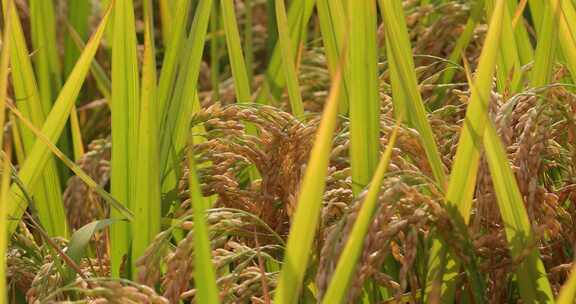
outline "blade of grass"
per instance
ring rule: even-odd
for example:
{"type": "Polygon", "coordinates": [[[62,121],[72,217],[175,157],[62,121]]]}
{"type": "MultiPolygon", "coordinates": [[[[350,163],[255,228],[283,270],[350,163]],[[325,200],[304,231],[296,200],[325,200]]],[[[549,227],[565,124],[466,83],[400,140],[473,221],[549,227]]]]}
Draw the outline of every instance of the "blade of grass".
{"type": "MultiPolygon", "coordinates": [[[[190,33],[187,38],[183,43],[184,49],[180,52],[187,55],[180,58],[178,77],[169,103],[168,103],[160,122],[161,141],[160,146],[160,155],[161,159],[160,163],[163,180],[163,191],[172,190],[176,185],[177,175],[172,169],[176,167],[171,165],[179,162],[179,155],[186,142],[189,122],[192,113],[200,109],[200,105],[197,94],[197,85],[204,46],[210,13],[212,6],[212,0],[202,0],[198,4],[190,33]]],[[[158,89],[161,90],[162,78],[165,75],[161,75],[160,85],[158,89]]]]}
{"type": "MultiPolygon", "coordinates": [[[[273,104],[280,100],[281,94],[286,82],[282,65],[283,61],[282,48],[276,39],[272,39],[275,43],[269,63],[266,72],[266,80],[260,90],[256,99],[257,103],[268,104],[273,104]]],[[[290,3],[287,15],[290,41],[290,50],[292,54],[296,54],[300,45],[303,41],[303,29],[307,26],[313,11],[315,0],[295,0],[290,3]]],[[[275,0],[268,1],[268,9],[272,9],[276,12],[275,6],[269,3],[275,3],[275,0]]],[[[277,24],[276,27],[270,27],[269,30],[277,28],[277,24]]],[[[274,15],[269,13],[269,16],[274,15]]],[[[277,16],[274,20],[277,21],[277,16]]]]}
{"type": "MultiPolygon", "coordinates": [[[[0,130],[4,130],[6,119],[5,114],[6,114],[5,110],[6,108],[5,104],[8,96],[8,79],[10,71],[10,60],[11,44],[11,40],[9,36],[10,30],[10,23],[5,21],[4,27],[4,31],[2,34],[2,46],[0,50],[0,130]]],[[[11,11],[13,3],[9,2],[7,7],[2,7],[7,11],[11,11]]],[[[4,136],[2,131],[2,136],[0,136],[0,147],[4,147],[4,136]]],[[[0,220],[5,218],[5,216],[1,216],[0,220]]],[[[1,207],[2,211],[3,210],[8,208],[1,207]]],[[[6,202],[3,199],[2,202],[6,202]]]]}
{"type": "MultiPolygon", "coordinates": [[[[476,28],[477,24],[481,21],[485,3],[485,0],[480,0],[482,1],[477,1],[472,4],[470,15],[467,20],[465,27],[462,33],[459,37],[453,49],[448,58],[448,61],[453,62],[459,62],[473,37],[474,31],[476,28]]],[[[456,72],[456,69],[448,69],[443,73],[441,83],[446,84],[451,82],[456,72]]],[[[443,99],[444,98],[440,98],[439,101],[443,99]]]]}
{"type": "MultiPolygon", "coordinates": [[[[133,0],[117,0],[114,9],[114,37],[112,51],[112,68],[111,115],[112,137],[111,169],[111,193],[115,197],[129,209],[133,211],[136,207],[136,199],[137,191],[135,182],[137,174],[137,165],[134,161],[138,156],[138,136],[140,101],[138,64],[136,46],[137,46],[133,0]]],[[[120,276],[120,269],[125,255],[129,252],[132,236],[130,223],[119,223],[110,227],[111,253],[111,260],[112,274],[115,278],[120,276]]],[[[126,262],[125,273],[126,278],[130,276],[130,264],[126,262]]],[[[118,216],[118,212],[112,211],[111,216],[118,216]]]]}
{"type": "MultiPolygon", "coordinates": [[[[67,19],[69,24],[75,31],[83,41],[88,38],[89,22],[91,11],[91,1],[68,1],[67,19]]],[[[68,34],[64,36],[64,57],[63,61],[64,69],[64,75],[68,76],[80,55],[80,51],[76,46],[74,39],[68,34]]],[[[38,0],[34,1],[46,2],[50,2],[52,1],[38,0]]]]}
{"type": "Polygon", "coordinates": [[[234,4],[233,0],[221,0],[222,17],[224,24],[224,28],[226,39],[226,43],[229,55],[230,64],[233,76],[237,102],[246,103],[251,102],[250,83],[240,40],[240,35],[238,30],[234,4]]]}
{"type": "Polygon", "coordinates": [[[350,35],[349,61],[348,70],[350,82],[349,98],[350,136],[351,145],[350,150],[350,156],[354,194],[357,196],[370,181],[378,163],[379,143],[379,120],[380,106],[378,96],[377,73],[376,36],[376,18],[377,14],[375,3],[364,0],[359,1],[350,0],[348,4],[350,35]]]}
{"type": "Polygon", "coordinates": [[[187,153],[189,172],[188,180],[191,199],[193,203],[194,237],[194,280],[197,290],[196,302],[201,303],[219,303],[218,288],[216,284],[216,277],[211,255],[212,250],[209,235],[209,229],[206,220],[206,211],[210,204],[210,200],[202,194],[192,150],[192,138],[187,153]]]}
{"type": "Polygon", "coordinates": [[[366,234],[372,221],[373,215],[377,207],[377,201],[381,186],[390,160],[400,124],[399,120],[390,137],[389,142],[380,160],[371,182],[368,190],[345,246],[341,254],[331,280],[327,291],[322,303],[342,303],[358,261],[364,242],[366,234]]]}
{"type": "MultiPolygon", "coordinates": [[[[70,1],[68,4],[67,18],[69,26],[74,29],[83,42],[88,37],[89,21],[91,13],[91,1],[70,1]]],[[[64,37],[64,57],[63,61],[64,75],[67,77],[73,68],[79,56],[81,50],[77,47],[73,37],[71,37],[70,31],[66,31],[67,34],[64,37]]],[[[75,159],[79,160],[84,153],[82,134],[76,109],[74,108],[71,113],[70,118],[70,129],[72,141],[72,146],[75,159]]]]}
{"type": "MultiPolygon", "coordinates": [[[[6,7],[11,0],[2,0],[4,20],[10,23],[11,54],[12,80],[14,91],[14,98],[25,117],[29,118],[36,126],[41,126],[45,118],[45,110],[36,81],[19,17],[16,9],[10,10],[7,15],[6,7]]],[[[42,181],[39,187],[32,191],[35,197],[36,207],[40,221],[50,236],[67,236],[68,232],[66,221],[62,220],[65,216],[57,167],[53,159],[50,157],[45,161],[47,164],[42,172],[42,181]]],[[[35,139],[30,131],[18,125],[23,145],[25,156],[29,156],[35,139]]],[[[25,162],[22,157],[20,163],[25,162]]],[[[9,210],[8,214],[12,215],[9,210]]]]}
{"type": "MultiPolygon", "coordinates": [[[[502,24],[502,29],[500,46],[498,58],[498,67],[496,71],[497,75],[496,79],[497,83],[498,91],[506,98],[515,94],[520,90],[521,82],[521,73],[520,69],[522,65],[519,58],[517,43],[512,25],[512,18],[507,7],[507,0],[505,3],[505,12],[502,24]]],[[[490,19],[495,7],[496,0],[486,0],[486,8],[488,19],[490,19]]]]}
{"type": "Polygon", "coordinates": [[[559,42],[562,52],[567,63],[567,67],[572,77],[573,80],[576,84],[576,15],[576,11],[572,2],[568,0],[561,0],[561,12],[558,17],[559,19],[559,42]]]}
{"type": "MultiPolygon", "coordinates": [[[[464,225],[468,223],[470,215],[480,157],[480,139],[484,133],[484,129],[488,118],[488,105],[492,83],[492,78],[495,68],[501,40],[502,24],[505,12],[504,0],[498,0],[492,14],[488,31],[480,57],[476,76],[466,114],[461,132],[446,194],[446,203],[450,212],[454,213],[453,216],[462,218],[464,225]]],[[[454,300],[455,283],[454,279],[459,270],[459,264],[451,257],[447,255],[446,245],[436,238],[433,242],[428,261],[428,267],[427,282],[434,282],[441,279],[441,302],[449,303],[454,300]]],[[[433,290],[427,286],[425,302],[429,301],[433,290]]]]}
{"type": "Polygon", "coordinates": [[[513,30],[519,58],[522,65],[528,64],[534,60],[534,50],[527,30],[525,24],[523,17],[523,12],[525,8],[527,1],[525,0],[518,1],[516,0],[508,0],[507,5],[511,19],[512,30],[513,30]]]}
{"type": "Polygon", "coordinates": [[[544,7],[545,11],[543,15],[541,29],[542,37],[546,37],[544,42],[544,38],[541,38],[537,46],[534,65],[531,73],[530,86],[537,88],[547,85],[551,79],[557,51],[558,37],[558,20],[560,5],[558,0],[545,1],[544,7]]]}
{"type": "Polygon", "coordinates": [[[8,287],[6,283],[8,274],[7,269],[7,263],[6,259],[8,246],[8,237],[7,228],[8,224],[6,211],[6,207],[9,202],[8,195],[10,189],[11,173],[11,162],[10,164],[11,151],[8,151],[8,153],[4,153],[2,159],[2,169],[0,189],[0,262],[0,275],[2,276],[0,279],[0,303],[8,303],[8,287]]]}
{"type": "MultiPolygon", "coordinates": [[[[51,111],[43,125],[41,133],[46,135],[50,142],[55,142],[59,137],[65,125],[67,119],[81,88],[83,82],[88,72],[92,60],[100,43],[109,14],[105,14],[103,19],[91,38],[73,70],[58,96],[51,111]]],[[[36,140],[25,161],[21,162],[21,166],[18,175],[25,189],[34,189],[41,176],[43,167],[48,165],[48,161],[50,158],[50,149],[43,143],[36,140]]],[[[16,187],[12,187],[9,207],[7,213],[11,219],[8,230],[11,235],[14,232],[21,217],[27,206],[27,201],[19,194],[20,188],[16,187]]],[[[62,220],[65,216],[58,218],[62,220]]]]}
{"type": "MultiPolygon", "coordinates": [[[[348,21],[344,10],[343,1],[317,0],[317,10],[324,47],[327,58],[328,66],[331,76],[334,77],[342,58],[338,58],[342,53],[342,49],[347,38],[348,21]]],[[[342,83],[343,85],[340,103],[340,114],[347,114],[349,106],[349,79],[345,75],[342,83]]]]}
{"type": "Polygon", "coordinates": [[[281,304],[289,304],[296,303],[302,288],[304,276],[306,270],[319,217],[332,144],[332,139],[336,126],[338,111],[338,103],[341,84],[341,76],[338,72],[331,85],[330,91],[312,149],[307,167],[298,196],[298,202],[293,219],[286,247],[284,261],[279,277],[278,285],[275,292],[274,303],[281,304]]]}
{"type": "Polygon", "coordinates": [[[442,162],[431,127],[426,117],[426,110],[421,96],[416,77],[408,33],[401,4],[399,0],[394,0],[390,1],[380,0],[380,6],[385,28],[387,57],[389,62],[391,77],[392,92],[396,117],[406,117],[409,124],[418,130],[425,151],[434,177],[440,188],[444,188],[446,179],[442,162]]]}
{"type": "Polygon", "coordinates": [[[170,39],[165,51],[165,55],[163,59],[158,88],[158,111],[163,119],[166,115],[167,108],[174,88],[174,83],[177,73],[177,67],[181,56],[184,56],[183,51],[184,47],[183,44],[185,40],[185,30],[191,5],[191,0],[180,0],[177,4],[177,9],[173,17],[173,26],[170,35],[170,39]]]}
{"type": "Polygon", "coordinates": [[[253,0],[244,0],[245,10],[245,19],[244,32],[243,34],[244,38],[244,42],[243,44],[245,52],[246,65],[247,69],[248,77],[248,81],[251,88],[253,83],[254,77],[254,72],[253,68],[254,66],[253,27],[253,0]]]}
{"type": "Polygon", "coordinates": [[[544,1],[540,0],[528,0],[528,5],[530,10],[530,14],[533,22],[534,29],[536,33],[536,37],[540,37],[540,27],[542,23],[544,9],[543,4],[544,6],[544,1]]]}
{"type": "Polygon", "coordinates": [[[48,113],[52,105],[53,98],[56,92],[60,89],[62,76],[60,70],[60,64],[58,56],[58,51],[54,43],[56,36],[54,10],[52,0],[30,0],[31,35],[34,49],[35,49],[33,57],[36,68],[36,73],[38,81],[38,85],[44,113],[48,113]]]}
{"type": "MultiPolygon", "coordinates": [[[[155,110],[156,104],[156,68],[154,38],[153,9],[151,0],[144,0],[143,4],[144,16],[144,48],[142,74],[142,87],[139,130],[139,151],[137,161],[137,173],[136,188],[141,190],[136,192],[134,212],[134,227],[138,227],[138,232],[133,235],[132,257],[133,269],[136,269],[134,264],[144,252],[154,238],[161,230],[160,224],[161,214],[161,197],[159,163],[159,143],[158,116],[155,110]]],[[[134,280],[137,275],[135,271],[133,275],[134,280]]]]}
{"type": "MultiPolygon", "coordinates": [[[[234,4],[233,0],[221,0],[222,16],[226,41],[233,78],[235,86],[236,98],[238,103],[250,103],[252,100],[250,85],[250,80],[243,54],[238,27],[234,10],[234,4]]],[[[251,181],[260,178],[257,169],[253,166],[250,170],[251,181]]],[[[246,123],[246,130],[249,134],[253,135],[257,133],[255,126],[249,123],[246,123]]],[[[219,39],[216,37],[212,37],[216,41],[219,39]]],[[[218,86],[216,86],[216,90],[218,90],[218,86]]]]}
{"type": "MultiPolygon", "coordinates": [[[[6,256],[9,236],[7,232],[8,227],[7,212],[8,196],[11,178],[11,152],[9,149],[3,156],[3,162],[0,187],[0,303],[8,303],[8,291],[6,282],[7,274],[7,267],[6,256]]],[[[10,32],[10,22],[5,22],[2,37],[2,47],[0,51],[0,130],[4,130],[5,122],[5,104],[7,97],[10,54],[11,43],[8,35],[10,32]]],[[[0,136],[0,147],[4,147],[4,136],[0,136]]],[[[8,11],[12,9],[11,2],[5,9],[8,11]]],[[[6,145],[8,149],[10,145],[6,145]]]]}
{"type": "Polygon", "coordinates": [[[169,45],[170,41],[170,37],[172,29],[173,23],[172,24],[173,18],[172,11],[174,7],[173,1],[169,0],[159,0],[158,3],[160,15],[161,24],[162,42],[165,47],[169,45]]]}
{"type": "MultiPolygon", "coordinates": [[[[110,100],[111,93],[111,81],[104,69],[98,62],[97,60],[93,60],[92,64],[90,69],[91,73],[95,80],[98,88],[100,92],[106,99],[110,100]]],[[[67,25],[66,28],[70,37],[72,38],[76,46],[79,51],[83,51],[86,46],[84,42],[75,30],[71,26],[67,25]]]]}
{"type": "MultiPolygon", "coordinates": [[[[85,173],[81,167],[69,158],[60,150],[52,142],[50,138],[37,128],[13,106],[9,104],[6,105],[14,115],[16,117],[38,138],[37,143],[45,147],[57,157],[89,187],[92,190],[98,194],[124,217],[127,219],[132,220],[133,216],[132,212],[121,204],[107,192],[86,173],[85,173]]],[[[38,176],[33,176],[30,179],[27,174],[30,170],[30,161],[26,161],[18,173],[19,184],[15,187],[11,188],[10,198],[11,202],[17,202],[27,197],[23,192],[27,185],[33,184],[34,180],[38,176]]],[[[9,234],[14,233],[10,229],[9,234]]]]}
{"type": "Polygon", "coordinates": [[[291,107],[291,111],[294,116],[298,118],[302,117],[304,113],[302,98],[300,93],[295,62],[295,57],[290,45],[292,45],[290,36],[288,19],[285,8],[284,0],[276,0],[275,4],[278,32],[278,38],[280,49],[282,56],[282,65],[291,107]]]}
{"type": "Polygon", "coordinates": [[[220,101],[220,57],[221,55],[220,50],[221,40],[219,36],[220,26],[219,1],[214,1],[213,3],[214,7],[211,11],[210,19],[209,24],[209,28],[211,37],[210,42],[210,66],[211,70],[210,77],[211,75],[212,101],[220,101]]]}
{"type": "Polygon", "coordinates": [[[484,136],[484,146],[502,220],[512,259],[522,259],[516,269],[516,275],[522,299],[526,303],[554,303],[552,290],[548,281],[545,268],[541,260],[532,228],[524,203],[513,172],[510,166],[505,149],[493,125],[489,122],[486,127],[486,132],[484,136]]]}
{"type": "MultiPolygon", "coordinates": [[[[62,77],[61,66],[56,42],[56,20],[54,16],[53,0],[32,0],[30,3],[30,13],[33,45],[36,50],[34,56],[40,95],[44,108],[43,110],[45,114],[49,113],[53,101],[62,84],[62,77]]],[[[66,131],[60,140],[60,147],[70,155],[74,154],[76,159],[79,159],[83,151],[78,119],[75,111],[73,111],[71,117],[71,129],[66,131]],[[71,130],[72,137],[68,136],[71,130]]],[[[59,166],[60,176],[63,183],[67,180],[68,174],[64,167],[59,166]]],[[[70,4],[69,10],[72,10],[76,3],[87,3],[82,1],[75,1],[70,4]]],[[[67,77],[69,70],[64,69],[65,76],[67,77]]],[[[65,57],[65,69],[66,67],[66,55],[65,57]]],[[[73,17],[78,15],[74,13],[73,17]]]]}
{"type": "MultiPolygon", "coordinates": [[[[111,47],[113,43],[114,37],[114,12],[113,10],[110,14],[109,21],[106,30],[105,37],[104,41],[105,41],[107,47],[111,47]]],[[[101,7],[104,8],[108,8],[112,2],[117,0],[101,0],[101,7]]],[[[106,10],[101,11],[102,17],[106,14],[106,10]]]]}

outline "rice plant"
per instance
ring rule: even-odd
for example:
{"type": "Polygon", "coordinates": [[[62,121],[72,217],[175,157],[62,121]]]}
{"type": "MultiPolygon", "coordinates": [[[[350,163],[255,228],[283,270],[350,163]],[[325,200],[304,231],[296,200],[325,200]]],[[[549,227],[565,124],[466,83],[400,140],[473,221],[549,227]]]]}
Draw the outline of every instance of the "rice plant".
{"type": "Polygon", "coordinates": [[[2,0],[0,30],[0,164],[0,303],[548,303],[576,303],[576,4],[570,0],[426,0],[420,1],[398,0],[2,0]]]}

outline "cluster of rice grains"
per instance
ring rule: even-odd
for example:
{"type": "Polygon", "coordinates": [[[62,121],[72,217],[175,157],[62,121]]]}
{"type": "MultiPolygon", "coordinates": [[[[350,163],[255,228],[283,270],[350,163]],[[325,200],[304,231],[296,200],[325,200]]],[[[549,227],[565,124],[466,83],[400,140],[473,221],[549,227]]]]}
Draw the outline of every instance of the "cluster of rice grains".
{"type": "MultiPolygon", "coordinates": [[[[223,104],[212,101],[210,92],[200,92],[208,104],[192,117],[191,124],[195,129],[193,148],[203,194],[214,199],[207,215],[213,260],[222,301],[226,303],[268,303],[277,283],[281,261],[300,186],[329,85],[323,50],[311,47],[303,52],[300,80],[306,109],[315,114],[298,119],[279,108],[265,105],[223,104]]],[[[470,226],[463,231],[445,208],[442,189],[431,179],[432,173],[417,131],[405,124],[400,127],[391,161],[378,198],[378,205],[364,243],[346,301],[356,304],[368,283],[388,288],[397,299],[404,296],[419,298],[418,291],[425,289],[430,234],[438,233],[463,264],[475,262],[486,276],[487,290],[491,304],[510,301],[509,279],[522,258],[511,259],[487,163],[483,156],[479,171],[470,226]],[[396,279],[385,273],[395,273],[396,279]]],[[[533,246],[538,246],[555,293],[560,288],[572,266],[572,256],[565,250],[576,242],[576,206],[565,201],[576,201],[576,148],[571,144],[576,136],[573,113],[576,109],[576,96],[562,86],[552,86],[515,95],[504,102],[502,96],[492,92],[490,114],[504,143],[537,239],[533,246]]],[[[49,253],[22,224],[7,255],[9,284],[28,291],[25,296],[30,303],[55,303],[71,294],[87,303],[175,303],[194,300],[197,293],[194,281],[194,227],[188,183],[187,161],[182,160],[176,203],[169,214],[171,218],[138,261],[135,282],[100,278],[110,275],[106,233],[95,233],[96,258],[82,260],[79,266],[87,280],[79,278],[66,285],[58,270],[59,261],[33,253],[49,253]]],[[[414,53],[433,55],[416,59],[423,97],[433,110],[428,115],[446,173],[451,168],[469,95],[464,73],[458,70],[452,83],[446,84],[442,104],[436,104],[439,77],[447,65],[437,58],[448,58],[462,27],[469,13],[470,7],[451,2],[441,6],[420,6],[420,1],[404,1],[414,53]],[[426,25],[421,23],[432,11],[439,12],[439,18],[426,25]]],[[[349,159],[349,122],[345,119],[339,119],[331,153],[320,224],[309,274],[315,281],[318,300],[324,295],[360,209],[365,194],[353,198],[349,159]]],[[[77,177],[71,177],[64,195],[69,224],[75,229],[109,214],[108,206],[77,177]]],[[[106,186],[109,179],[110,139],[95,140],[78,163],[99,185],[106,186]]],[[[388,143],[394,124],[389,72],[385,63],[380,65],[381,139],[382,151],[388,143]]],[[[478,25],[466,56],[473,66],[477,60],[486,26],[478,25]]],[[[469,281],[462,279],[457,292],[463,292],[469,281]]],[[[232,83],[222,86],[223,95],[232,90],[232,83]]]]}

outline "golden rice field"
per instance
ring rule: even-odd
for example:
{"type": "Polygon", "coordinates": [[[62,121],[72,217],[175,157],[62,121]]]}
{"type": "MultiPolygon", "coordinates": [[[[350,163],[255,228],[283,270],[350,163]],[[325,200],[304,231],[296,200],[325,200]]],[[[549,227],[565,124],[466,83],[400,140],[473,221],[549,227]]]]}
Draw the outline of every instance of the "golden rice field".
{"type": "Polygon", "coordinates": [[[0,225],[0,303],[178,304],[193,303],[308,304],[477,303],[576,303],[576,0],[1,0],[0,33],[0,225]]]}

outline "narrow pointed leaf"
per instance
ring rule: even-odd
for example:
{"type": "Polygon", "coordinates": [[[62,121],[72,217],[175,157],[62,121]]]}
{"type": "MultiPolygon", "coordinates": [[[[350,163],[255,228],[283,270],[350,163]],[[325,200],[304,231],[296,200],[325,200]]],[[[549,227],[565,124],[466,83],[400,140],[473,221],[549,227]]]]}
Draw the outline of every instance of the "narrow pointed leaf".
{"type": "MultiPolygon", "coordinates": [[[[21,23],[16,8],[8,12],[4,19],[10,23],[11,55],[12,84],[14,89],[14,100],[25,117],[29,119],[36,126],[42,126],[47,115],[46,110],[50,108],[42,101],[30,59],[21,23]]],[[[44,161],[47,165],[37,169],[42,176],[42,180],[38,186],[28,190],[34,195],[39,219],[47,233],[51,236],[66,236],[69,232],[65,221],[61,220],[65,215],[61,192],[61,187],[56,165],[53,158],[49,157],[44,161]]],[[[30,157],[35,139],[34,135],[27,129],[18,124],[24,151],[20,156],[20,163],[24,162],[23,157],[30,157]]],[[[13,3],[13,0],[2,0],[5,15],[8,3],[13,3]]],[[[10,205],[9,216],[14,216],[13,211],[17,206],[10,205]]]]}
{"type": "Polygon", "coordinates": [[[278,31],[278,39],[282,56],[282,66],[287,87],[291,108],[292,114],[297,117],[302,117],[304,113],[303,105],[298,82],[294,53],[291,47],[292,44],[289,31],[288,19],[286,15],[284,0],[276,0],[275,6],[276,12],[278,31]]]}
{"type": "Polygon", "coordinates": [[[218,289],[216,283],[216,277],[211,255],[212,250],[209,234],[208,226],[206,222],[206,211],[210,204],[209,199],[203,196],[198,178],[197,171],[192,150],[192,145],[187,149],[188,155],[189,178],[188,176],[191,199],[193,203],[194,235],[194,266],[195,264],[194,279],[197,290],[197,294],[196,299],[197,303],[219,303],[218,289]]]}
{"type": "MultiPolygon", "coordinates": [[[[138,156],[138,136],[140,101],[138,64],[136,46],[136,36],[134,10],[132,0],[117,0],[114,9],[114,38],[112,50],[112,77],[111,106],[112,142],[111,165],[111,193],[115,197],[129,209],[133,211],[136,207],[136,186],[137,166],[135,161],[138,156]]],[[[127,254],[131,241],[131,226],[127,223],[119,223],[110,228],[111,250],[111,264],[113,276],[118,277],[123,258],[127,254]]],[[[115,210],[110,213],[112,217],[119,215],[115,210]]],[[[125,274],[131,273],[128,266],[125,274]]]]}
{"type": "Polygon", "coordinates": [[[442,162],[431,127],[426,117],[426,111],[420,94],[417,80],[414,70],[414,66],[408,34],[402,8],[400,1],[396,0],[387,1],[381,0],[380,5],[384,22],[386,38],[387,57],[390,65],[391,75],[392,94],[394,102],[395,112],[396,117],[406,117],[409,124],[418,130],[425,151],[434,177],[437,183],[443,188],[446,180],[442,162]]]}
{"type": "Polygon", "coordinates": [[[339,260],[322,303],[342,303],[347,291],[363,247],[365,237],[372,222],[373,215],[377,207],[378,196],[389,163],[391,158],[394,145],[396,141],[399,125],[398,123],[391,134],[387,147],[381,158],[368,189],[368,191],[363,201],[362,206],[355,221],[354,225],[339,259],[339,260]]]}
{"type": "Polygon", "coordinates": [[[380,105],[378,97],[377,72],[376,29],[376,20],[377,14],[376,5],[373,1],[363,0],[359,1],[351,0],[348,4],[350,35],[349,61],[347,73],[350,80],[349,100],[350,134],[351,145],[350,150],[350,157],[354,194],[358,195],[370,181],[378,163],[379,143],[379,121],[380,105]]]}
{"type": "MultiPolygon", "coordinates": [[[[340,54],[343,54],[343,47],[347,38],[348,22],[344,9],[343,1],[317,0],[317,9],[323,43],[327,59],[328,66],[331,76],[334,77],[338,69],[338,65],[341,61],[340,54]]],[[[349,106],[349,79],[345,76],[341,85],[343,85],[340,104],[340,114],[347,114],[349,106]]]]}
{"type": "MultiPolygon", "coordinates": [[[[139,152],[137,158],[136,188],[141,189],[136,192],[134,211],[134,225],[139,231],[133,235],[132,258],[132,263],[135,264],[155,237],[160,232],[161,206],[161,197],[159,163],[159,143],[158,116],[156,110],[156,68],[153,23],[152,0],[145,0],[143,4],[144,8],[144,48],[142,74],[142,86],[139,129],[139,152]]],[[[135,270],[132,277],[136,277],[135,270]]]]}
{"type": "MultiPolygon", "coordinates": [[[[495,69],[501,38],[502,24],[505,11],[504,0],[498,0],[492,14],[488,31],[480,57],[478,67],[465,117],[461,132],[446,194],[446,203],[455,217],[460,217],[466,225],[469,221],[480,158],[481,139],[484,133],[485,126],[488,120],[488,106],[492,84],[492,79],[495,69]]],[[[428,283],[441,279],[442,283],[441,298],[443,302],[452,302],[454,298],[455,283],[453,279],[459,270],[458,263],[447,254],[447,249],[439,240],[435,240],[432,246],[428,263],[428,274],[427,279],[428,283]]],[[[431,289],[427,289],[426,297],[430,296],[431,289]]]]}
{"type": "Polygon", "coordinates": [[[505,149],[493,125],[488,122],[484,139],[484,145],[497,200],[512,258],[518,259],[523,256],[526,249],[532,247],[527,255],[516,268],[516,273],[521,297],[525,303],[555,303],[544,265],[540,258],[539,250],[535,247],[535,240],[530,221],[519,189],[513,172],[510,166],[505,149]]]}
{"type": "Polygon", "coordinates": [[[237,102],[251,102],[250,83],[240,40],[240,36],[237,24],[236,17],[234,10],[234,0],[221,0],[222,16],[224,23],[224,27],[226,39],[226,43],[229,55],[230,63],[234,80],[236,95],[237,102]]]}
{"type": "Polygon", "coordinates": [[[338,104],[341,78],[339,72],[333,82],[325,107],[312,149],[305,174],[299,191],[296,210],[293,219],[286,247],[284,260],[274,298],[274,303],[281,304],[292,304],[297,302],[302,286],[305,273],[310,255],[319,218],[332,143],[333,134],[335,130],[338,111],[338,104]]]}
{"type": "MultiPolygon", "coordinates": [[[[59,94],[50,113],[42,127],[41,131],[47,138],[52,143],[58,139],[66,123],[68,117],[88,72],[93,58],[100,43],[107,20],[108,14],[105,14],[100,24],[96,30],[59,94]]],[[[42,169],[46,164],[50,158],[50,149],[43,143],[36,140],[26,159],[21,165],[18,176],[26,189],[33,189],[40,180],[42,169]]],[[[23,199],[21,195],[16,195],[21,191],[19,187],[11,187],[11,202],[8,210],[8,214],[11,219],[8,230],[11,235],[17,227],[18,222],[27,206],[27,201],[23,199]]],[[[60,219],[65,218],[64,214],[60,219]]]]}

